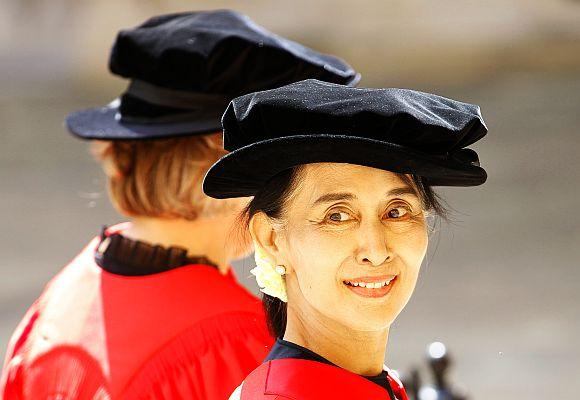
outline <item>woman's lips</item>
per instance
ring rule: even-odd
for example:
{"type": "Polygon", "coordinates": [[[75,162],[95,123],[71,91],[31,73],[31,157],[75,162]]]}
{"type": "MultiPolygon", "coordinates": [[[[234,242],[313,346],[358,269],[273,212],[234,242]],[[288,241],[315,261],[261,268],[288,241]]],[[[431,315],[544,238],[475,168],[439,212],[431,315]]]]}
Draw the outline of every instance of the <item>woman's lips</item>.
{"type": "Polygon", "coordinates": [[[356,294],[363,297],[370,297],[374,298],[386,296],[390,291],[396,280],[397,275],[387,275],[389,276],[369,277],[362,277],[343,281],[343,284],[350,290],[356,294]]]}

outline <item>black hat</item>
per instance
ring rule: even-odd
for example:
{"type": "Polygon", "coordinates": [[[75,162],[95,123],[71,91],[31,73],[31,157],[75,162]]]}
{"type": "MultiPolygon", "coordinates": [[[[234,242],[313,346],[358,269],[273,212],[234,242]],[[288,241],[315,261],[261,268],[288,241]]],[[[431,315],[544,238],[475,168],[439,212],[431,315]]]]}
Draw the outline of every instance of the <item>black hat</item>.
{"type": "Polygon", "coordinates": [[[204,193],[215,198],[254,196],[270,178],[284,170],[301,164],[323,162],[350,163],[402,173],[411,173],[421,176],[429,185],[470,186],[484,184],[487,174],[480,166],[476,152],[465,148],[483,137],[488,132],[478,106],[460,102],[435,95],[404,89],[384,89],[354,88],[313,80],[306,80],[275,89],[246,95],[235,99],[230,103],[222,118],[225,149],[231,152],[214,164],[208,171],[203,184],[204,193]]]}
{"type": "Polygon", "coordinates": [[[66,120],[71,133],[86,139],[148,139],[203,134],[221,130],[220,118],[231,98],[251,92],[275,88],[304,79],[313,78],[340,84],[355,85],[361,77],[347,64],[338,58],[320,53],[267,31],[242,14],[226,10],[172,14],[154,17],[138,27],[120,32],[112,49],[109,66],[112,73],[131,79],[128,90],[108,106],[71,113],[66,120]]]}

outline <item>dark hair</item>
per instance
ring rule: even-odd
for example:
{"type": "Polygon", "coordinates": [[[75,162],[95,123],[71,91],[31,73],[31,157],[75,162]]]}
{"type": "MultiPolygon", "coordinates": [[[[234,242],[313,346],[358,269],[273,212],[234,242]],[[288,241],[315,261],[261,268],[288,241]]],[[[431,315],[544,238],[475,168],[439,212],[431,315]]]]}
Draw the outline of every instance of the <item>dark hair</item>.
{"type": "MultiPolygon", "coordinates": [[[[244,222],[243,226],[247,227],[251,218],[260,211],[273,219],[282,219],[285,205],[299,182],[300,167],[294,167],[278,174],[269,180],[253,198],[241,214],[244,222]]],[[[447,220],[447,214],[445,206],[439,197],[425,180],[418,176],[412,175],[396,174],[403,182],[416,190],[425,210],[429,210],[439,217],[447,220]]],[[[283,337],[286,328],[287,314],[287,304],[279,299],[263,293],[262,302],[267,318],[268,326],[272,335],[276,337],[283,337]]]]}

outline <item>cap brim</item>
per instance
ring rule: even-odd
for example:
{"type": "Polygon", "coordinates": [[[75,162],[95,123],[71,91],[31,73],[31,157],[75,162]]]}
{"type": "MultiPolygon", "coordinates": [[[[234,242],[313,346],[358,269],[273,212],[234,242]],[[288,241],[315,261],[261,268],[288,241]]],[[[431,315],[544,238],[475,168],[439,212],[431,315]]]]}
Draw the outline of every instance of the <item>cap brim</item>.
{"type": "Polygon", "coordinates": [[[360,82],[361,78],[361,74],[359,73],[355,73],[353,77],[348,81],[344,84],[347,86],[352,87],[356,87],[360,82]]]}
{"type": "Polygon", "coordinates": [[[355,164],[400,173],[415,174],[425,178],[430,185],[439,186],[478,186],[486,181],[487,175],[484,169],[473,163],[461,161],[448,156],[433,156],[415,151],[399,145],[366,138],[337,135],[318,135],[314,137],[305,135],[271,139],[255,143],[236,150],[224,156],[208,170],[203,183],[203,190],[209,196],[218,199],[253,196],[263,187],[270,178],[285,170],[299,165],[311,163],[330,162],[355,164]]]}
{"type": "Polygon", "coordinates": [[[214,116],[197,119],[193,121],[185,121],[166,123],[130,123],[122,121],[118,116],[118,106],[111,104],[104,107],[87,109],[69,114],[66,119],[66,124],[70,132],[76,136],[83,139],[106,140],[124,140],[157,139],[186,136],[193,136],[222,131],[220,116],[214,116]]]}

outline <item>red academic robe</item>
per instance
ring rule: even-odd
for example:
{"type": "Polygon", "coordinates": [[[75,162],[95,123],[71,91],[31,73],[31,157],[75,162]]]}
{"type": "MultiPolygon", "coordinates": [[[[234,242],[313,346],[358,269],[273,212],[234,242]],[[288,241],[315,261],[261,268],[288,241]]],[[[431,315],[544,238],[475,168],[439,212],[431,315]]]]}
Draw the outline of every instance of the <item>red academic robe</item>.
{"type": "Polygon", "coordinates": [[[232,273],[221,275],[216,268],[204,265],[192,265],[144,276],[124,276],[109,273],[95,264],[94,254],[98,241],[97,237],[65,268],[48,284],[39,299],[32,305],[11,339],[0,383],[0,400],[49,399],[78,400],[91,399],[176,399],[225,400],[250,372],[260,364],[268,353],[273,342],[268,332],[260,301],[238,283],[232,273]]]}
{"type": "MultiPolygon", "coordinates": [[[[387,391],[378,385],[362,377],[344,369],[331,365],[309,360],[295,359],[276,359],[264,363],[250,374],[244,381],[243,385],[229,399],[234,400],[316,400],[391,400],[387,391]]],[[[407,395],[400,381],[390,374],[387,379],[397,400],[408,400],[407,395]]]]}

